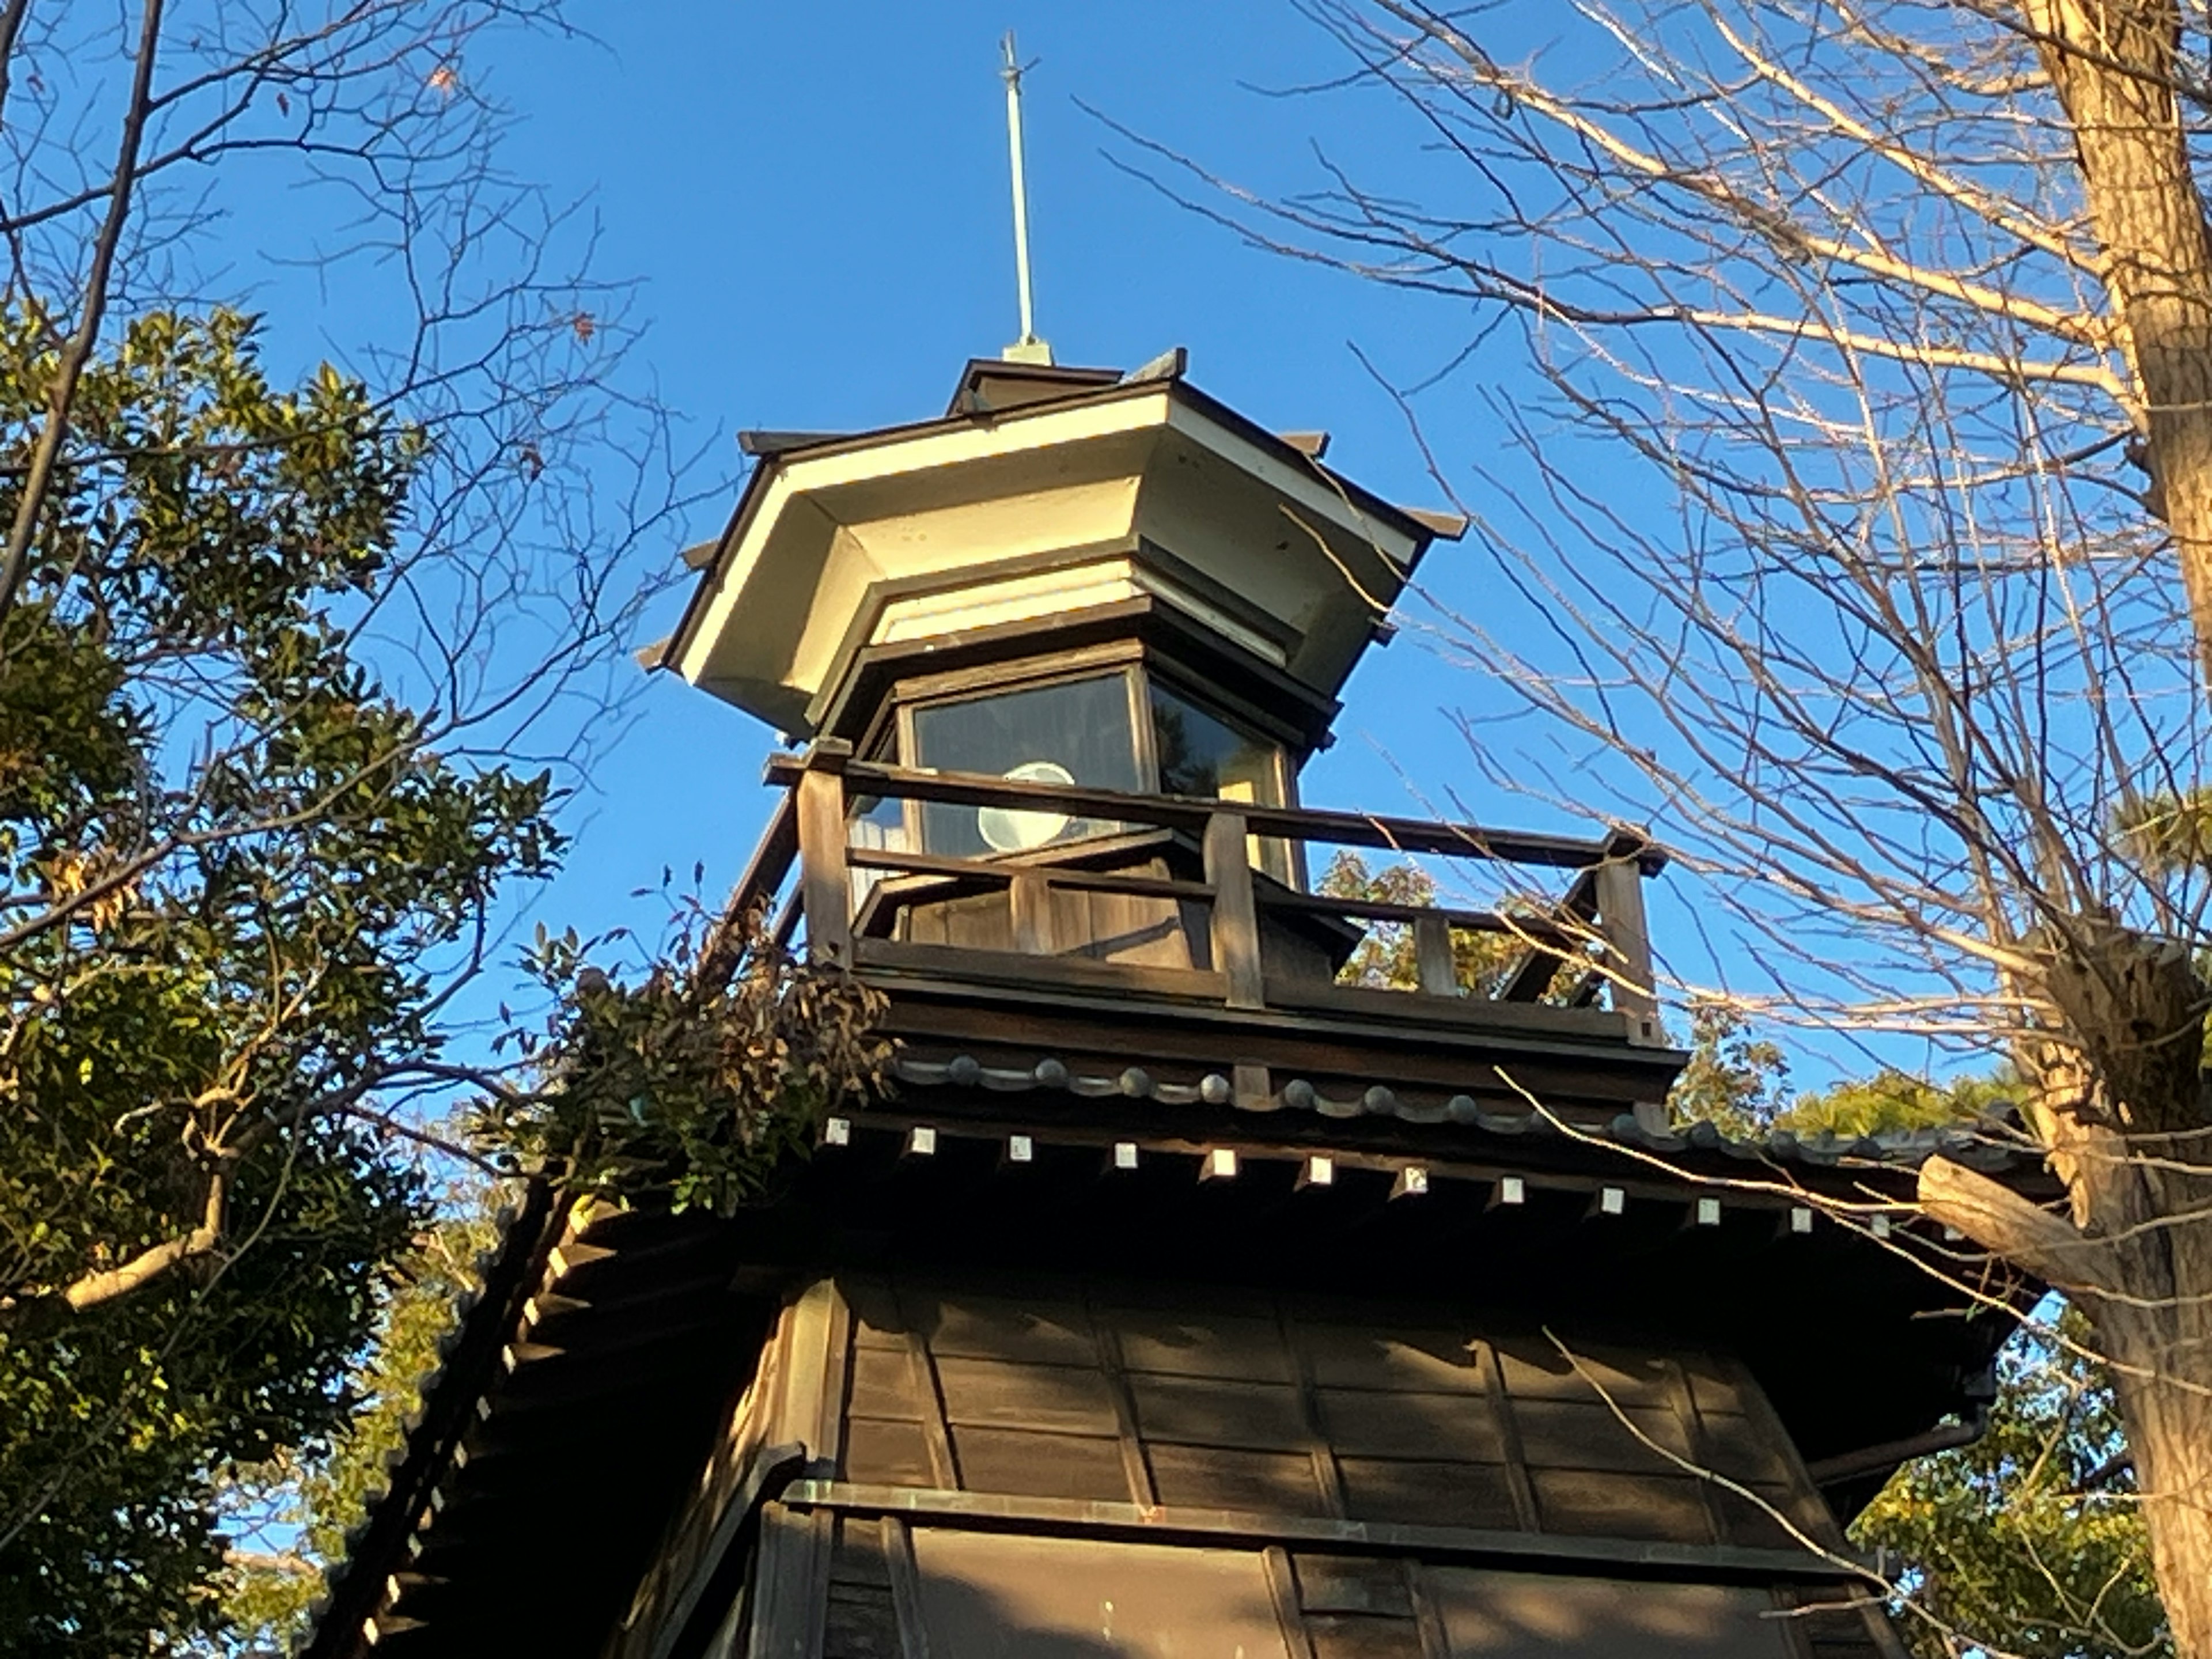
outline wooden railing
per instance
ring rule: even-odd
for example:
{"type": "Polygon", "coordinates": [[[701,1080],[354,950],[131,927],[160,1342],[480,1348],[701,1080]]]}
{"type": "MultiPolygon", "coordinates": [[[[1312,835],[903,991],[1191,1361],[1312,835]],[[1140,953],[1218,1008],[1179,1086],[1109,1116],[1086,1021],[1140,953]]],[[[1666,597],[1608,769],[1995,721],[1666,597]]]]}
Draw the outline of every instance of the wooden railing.
{"type": "Polygon", "coordinates": [[[1128,895],[1204,905],[1208,914],[1211,960],[1233,1009],[1267,1007],[1269,985],[1261,936],[1262,912],[1305,913],[1346,921],[1403,925],[1413,935],[1419,994],[1462,998],[1450,937],[1456,930],[1510,936],[1527,951],[1492,1000],[1533,1005],[1553,988],[1563,963],[1581,969],[1580,983],[1563,1000],[1586,1007],[1602,992],[1635,1042],[1659,1040],[1641,880],[1662,868],[1665,855],[1642,836],[1623,829],[1586,839],[1381,816],[1117,792],[890,766],[854,759],[848,744],[823,740],[801,756],[776,754],[766,763],[765,781],[787,790],[732,898],[733,915],[772,905],[797,863],[799,879],[776,926],[785,939],[803,918],[808,957],[819,963],[856,966],[854,871],[941,877],[1007,893],[1014,951],[1035,957],[1054,954],[1050,902],[1054,890],[1128,895]],[[1203,880],[1087,868],[1068,864],[1069,843],[1024,853],[974,858],[849,845],[851,803],[872,798],[1039,812],[1185,835],[1201,848],[1203,880]],[[1492,861],[1576,873],[1555,902],[1500,911],[1418,906],[1293,890],[1255,872],[1247,851],[1254,838],[1492,861]]]}

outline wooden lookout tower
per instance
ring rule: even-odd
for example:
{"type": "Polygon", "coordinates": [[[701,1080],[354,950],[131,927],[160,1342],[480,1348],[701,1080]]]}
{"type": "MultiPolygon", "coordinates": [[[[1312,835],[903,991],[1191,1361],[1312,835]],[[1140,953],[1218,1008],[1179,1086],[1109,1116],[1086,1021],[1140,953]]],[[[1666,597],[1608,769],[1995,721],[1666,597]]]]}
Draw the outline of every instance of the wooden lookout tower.
{"type": "Polygon", "coordinates": [[[1832,1659],[1900,1651],[1839,1527],[1904,1457],[1971,1434],[2007,1319],[1966,1305],[1914,1259],[1919,1222],[1886,1213],[1936,1139],[1844,1144],[1674,1133],[1662,1105],[1683,1060],[1658,1023],[1642,894],[1664,855],[1626,830],[1567,838],[1307,806],[1299,769],[1328,739],[1340,690],[1431,542],[1460,526],[1383,501],[1324,465],[1319,435],[1273,434],[1196,390],[1176,353],[1130,374],[998,361],[970,364],[942,417],[864,434],[749,434],[759,465],[657,665],[790,734],[765,775],[780,799],[735,902],[768,905],[811,958],[857,974],[887,999],[896,1089],[830,1119],[770,1198],[733,1216],[576,1209],[539,1190],[512,1223],[309,1645],[319,1659],[519,1653],[561,1659],[1512,1659],[1547,1654],[1832,1659]],[[1454,909],[1328,896],[1320,865],[1342,848],[1447,862],[1478,898],[1454,909]]]}

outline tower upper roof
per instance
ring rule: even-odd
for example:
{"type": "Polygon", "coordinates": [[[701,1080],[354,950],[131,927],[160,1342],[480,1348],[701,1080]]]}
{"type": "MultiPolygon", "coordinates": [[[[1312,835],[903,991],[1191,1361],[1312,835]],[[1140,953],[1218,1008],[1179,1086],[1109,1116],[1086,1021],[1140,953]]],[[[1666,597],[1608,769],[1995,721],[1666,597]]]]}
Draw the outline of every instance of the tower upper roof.
{"type": "Polygon", "coordinates": [[[1311,450],[1266,430],[1187,383],[1178,351],[1134,374],[979,361],[968,366],[945,416],[856,434],[747,434],[759,461],[723,535],[693,556],[703,574],[678,629],[648,659],[791,733],[811,732],[854,653],[865,646],[1054,616],[1142,594],[1176,607],[1327,696],[1337,691],[1433,539],[1461,534],[1465,520],[1397,507],[1322,465],[1311,450]]]}

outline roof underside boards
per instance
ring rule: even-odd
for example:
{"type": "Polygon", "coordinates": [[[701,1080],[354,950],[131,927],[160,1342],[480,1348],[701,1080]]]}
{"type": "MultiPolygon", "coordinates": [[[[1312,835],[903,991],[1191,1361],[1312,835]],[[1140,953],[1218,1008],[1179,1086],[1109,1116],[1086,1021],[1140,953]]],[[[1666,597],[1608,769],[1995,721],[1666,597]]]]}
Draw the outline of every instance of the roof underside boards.
{"type": "MultiPolygon", "coordinates": [[[[306,1655],[361,1654],[373,1618],[377,1653],[595,1652],[578,1632],[612,1626],[665,1522],[672,1495],[696,1468],[722,1401],[749,1370],[775,1304],[732,1291],[739,1237],[702,1216],[604,1213],[562,1243],[507,1317],[503,1339],[473,1376],[448,1367],[432,1396],[458,1396],[463,1409],[458,1454],[416,1443],[394,1494],[421,1465],[443,1469],[405,1539],[365,1538],[334,1589],[306,1655]]],[[[486,1301],[471,1323],[489,1324],[501,1310],[486,1301]]]]}

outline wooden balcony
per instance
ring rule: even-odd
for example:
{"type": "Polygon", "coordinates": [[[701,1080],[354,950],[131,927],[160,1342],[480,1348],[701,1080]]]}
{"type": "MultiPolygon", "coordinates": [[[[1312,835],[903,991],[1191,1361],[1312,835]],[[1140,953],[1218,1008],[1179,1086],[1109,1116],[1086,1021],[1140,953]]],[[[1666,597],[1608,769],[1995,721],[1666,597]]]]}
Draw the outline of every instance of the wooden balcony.
{"type": "Polygon", "coordinates": [[[732,902],[738,911],[769,908],[788,887],[776,927],[786,940],[801,930],[810,961],[848,966],[872,981],[1015,984],[1035,991],[1316,1020],[1518,1030],[1609,1046],[1661,1047],[1641,882],[1663,866],[1664,854],[1630,830],[1583,839],[1386,817],[1114,792],[860,762],[844,745],[822,742],[805,755],[771,757],[766,781],[787,791],[732,902]],[[1490,910],[1413,906],[1301,890],[1254,867],[1257,846],[1272,842],[1298,847],[1347,847],[1521,866],[1528,896],[1490,910]],[[1112,833],[981,858],[851,844],[854,805],[885,799],[1045,814],[1114,826],[1112,833]],[[1340,969],[1370,928],[1381,924],[1409,931],[1417,983],[1401,988],[1340,981],[1340,969]],[[1467,933],[1508,941],[1510,967],[1473,988],[1456,972],[1453,936],[1467,933]]]}

